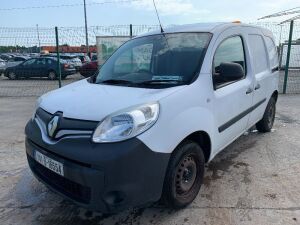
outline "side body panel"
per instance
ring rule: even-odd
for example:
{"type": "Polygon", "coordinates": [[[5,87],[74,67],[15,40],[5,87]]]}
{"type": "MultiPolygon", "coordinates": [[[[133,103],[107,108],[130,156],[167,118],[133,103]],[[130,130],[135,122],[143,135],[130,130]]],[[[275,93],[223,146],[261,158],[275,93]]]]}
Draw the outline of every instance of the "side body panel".
{"type": "MultiPolygon", "coordinates": [[[[274,91],[278,90],[278,78],[279,74],[278,69],[278,60],[276,65],[271,65],[269,58],[269,54],[273,50],[269,48],[269,52],[266,43],[266,38],[271,38],[272,42],[272,37],[266,37],[260,29],[256,28],[249,28],[248,42],[249,44],[249,50],[251,58],[251,66],[249,72],[253,74],[254,80],[253,88],[254,92],[253,99],[253,105],[257,104],[263,101],[263,103],[254,110],[250,115],[248,127],[249,128],[257,123],[262,118],[269,100],[274,91]]],[[[276,50],[274,42],[274,50],[277,56],[276,50]]]]}

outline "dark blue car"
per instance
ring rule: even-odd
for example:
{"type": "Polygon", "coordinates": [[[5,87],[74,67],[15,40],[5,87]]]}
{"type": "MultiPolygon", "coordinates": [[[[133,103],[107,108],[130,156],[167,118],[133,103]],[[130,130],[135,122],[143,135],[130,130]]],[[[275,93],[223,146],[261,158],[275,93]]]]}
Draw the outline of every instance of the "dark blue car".
{"type": "MultiPolygon", "coordinates": [[[[57,61],[55,58],[47,57],[42,57],[38,58],[32,58],[27,60],[22,63],[12,67],[7,68],[4,75],[10,79],[14,80],[15,79],[21,78],[38,77],[46,77],[51,80],[57,79],[59,74],[58,72],[57,61]]],[[[73,65],[69,64],[65,60],[61,60],[60,62],[61,68],[61,75],[62,79],[64,79],[69,75],[75,74],[76,70],[73,65]]]]}

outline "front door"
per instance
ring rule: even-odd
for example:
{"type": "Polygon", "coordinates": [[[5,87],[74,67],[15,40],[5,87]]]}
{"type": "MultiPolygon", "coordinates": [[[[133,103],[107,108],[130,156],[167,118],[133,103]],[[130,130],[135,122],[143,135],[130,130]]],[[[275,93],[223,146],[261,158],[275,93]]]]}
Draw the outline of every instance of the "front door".
{"type": "Polygon", "coordinates": [[[35,64],[36,60],[37,59],[30,59],[28,60],[23,63],[20,64],[16,67],[17,69],[16,73],[17,71],[18,76],[23,77],[31,77],[32,75],[32,66],[35,64]]]}
{"type": "Polygon", "coordinates": [[[247,126],[249,115],[249,111],[252,105],[253,92],[252,88],[252,77],[247,74],[247,61],[244,43],[245,43],[243,34],[238,33],[232,37],[232,32],[225,32],[220,37],[215,51],[212,66],[212,75],[214,88],[213,103],[214,118],[216,118],[216,141],[217,139],[216,147],[217,151],[221,150],[244,132],[247,126]],[[243,69],[245,75],[241,78],[227,80],[222,74],[220,70],[220,65],[223,63],[232,63],[239,64],[243,69]]]}

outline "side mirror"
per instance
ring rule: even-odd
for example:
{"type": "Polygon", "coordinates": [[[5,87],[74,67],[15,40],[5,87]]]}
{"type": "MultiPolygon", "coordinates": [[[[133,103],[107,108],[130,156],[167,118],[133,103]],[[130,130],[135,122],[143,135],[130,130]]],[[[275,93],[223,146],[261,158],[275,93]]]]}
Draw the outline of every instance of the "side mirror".
{"type": "Polygon", "coordinates": [[[229,62],[231,63],[221,63],[220,66],[220,75],[224,80],[228,81],[232,81],[242,79],[245,75],[243,67],[239,64],[237,63],[233,63],[229,62]]]}

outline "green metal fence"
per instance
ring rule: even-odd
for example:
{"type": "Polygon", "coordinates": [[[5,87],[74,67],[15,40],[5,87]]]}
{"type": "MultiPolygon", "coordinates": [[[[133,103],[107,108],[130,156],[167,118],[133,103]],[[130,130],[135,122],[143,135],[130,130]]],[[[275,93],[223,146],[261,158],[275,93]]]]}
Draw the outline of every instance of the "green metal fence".
{"type": "MultiPolygon", "coordinates": [[[[35,53],[46,52],[48,51],[53,53],[76,52],[86,53],[87,49],[85,45],[85,31],[84,27],[71,27],[45,28],[41,27],[23,28],[16,28],[0,27],[0,53],[21,54],[26,54],[35,57],[35,53]],[[57,49],[57,42],[59,45],[57,49]]],[[[268,29],[273,32],[280,57],[280,92],[293,93],[300,93],[300,22],[294,22],[293,31],[291,36],[290,57],[288,57],[289,39],[291,28],[289,23],[281,25],[274,22],[254,22],[249,24],[260,26],[268,29]],[[290,65],[287,67],[287,62],[290,65]]],[[[80,74],[75,74],[60,83],[57,81],[51,81],[44,79],[35,79],[12,81],[3,76],[0,76],[0,96],[38,96],[48,91],[83,78],[80,74]]],[[[88,28],[88,32],[89,50],[93,56],[98,55],[97,36],[108,42],[116,42],[116,37],[123,38],[127,38],[151,31],[159,29],[159,25],[117,25],[113,26],[93,26],[88,28]]],[[[114,48],[123,41],[119,41],[113,44],[114,48]]],[[[107,49],[112,48],[107,45],[107,49]]]]}

